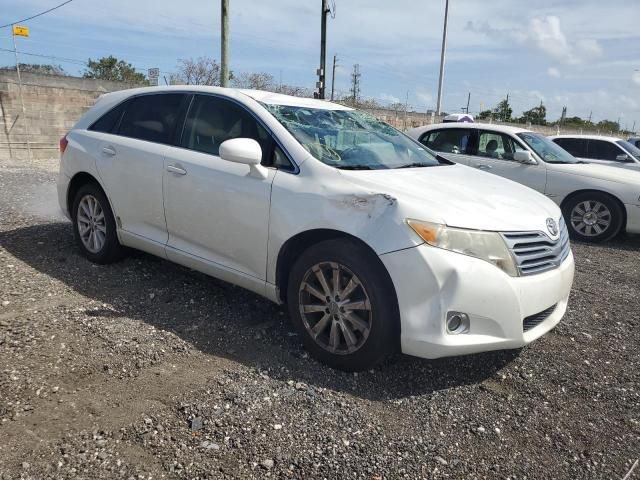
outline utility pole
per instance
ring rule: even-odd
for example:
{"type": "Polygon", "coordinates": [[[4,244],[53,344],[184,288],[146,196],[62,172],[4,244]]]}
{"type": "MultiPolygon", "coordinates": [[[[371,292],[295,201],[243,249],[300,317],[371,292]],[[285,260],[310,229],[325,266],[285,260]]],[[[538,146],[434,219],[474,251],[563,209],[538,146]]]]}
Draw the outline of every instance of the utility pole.
{"type": "Polygon", "coordinates": [[[331,11],[326,0],[322,0],[321,15],[321,39],[320,62],[320,67],[318,70],[318,77],[319,79],[317,84],[318,90],[318,98],[325,99],[325,84],[326,72],[325,68],[326,60],[326,39],[327,17],[328,13],[331,11]]]}
{"type": "Polygon", "coordinates": [[[335,72],[337,64],[336,65],[337,60],[337,56],[335,55],[334,54],[333,59],[332,75],[331,90],[331,95],[330,100],[333,101],[334,99],[334,94],[335,76],[335,72]]]}
{"type": "Polygon", "coordinates": [[[23,125],[25,126],[25,136],[27,145],[28,153],[29,160],[32,160],[32,155],[29,137],[30,136],[28,123],[26,116],[26,110],[24,102],[20,68],[17,49],[15,29],[15,25],[12,25],[12,35],[14,51],[16,66],[17,77],[19,86],[19,94],[21,105],[23,125]]]}
{"type": "Polygon", "coordinates": [[[588,122],[591,123],[592,121],[592,111],[590,111],[588,122]]]}
{"type": "Polygon", "coordinates": [[[445,61],[446,43],[448,18],[449,0],[445,0],[446,2],[445,7],[445,11],[443,33],[441,56],[439,75],[439,81],[437,101],[436,111],[436,115],[440,115],[441,113],[442,94],[443,86],[444,69],[445,61]]]}
{"type": "Polygon", "coordinates": [[[408,106],[408,99],[409,93],[407,90],[406,95],[405,109],[404,122],[403,131],[406,131],[407,127],[408,106]]]}
{"type": "Polygon", "coordinates": [[[468,97],[466,106],[465,111],[466,114],[469,114],[470,98],[470,90],[468,93],[468,97]]]}
{"type": "Polygon", "coordinates": [[[228,49],[229,31],[229,0],[221,0],[221,74],[220,83],[222,87],[229,87],[229,53],[228,49]]]}
{"type": "Polygon", "coordinates": [[[360,86],[360,77],[361,75],[359,69],[359,64],[354,64],[354,70],[351,76],[352,84],[351,90],[353,105],[356,106],[359,100],[360,86]]]}

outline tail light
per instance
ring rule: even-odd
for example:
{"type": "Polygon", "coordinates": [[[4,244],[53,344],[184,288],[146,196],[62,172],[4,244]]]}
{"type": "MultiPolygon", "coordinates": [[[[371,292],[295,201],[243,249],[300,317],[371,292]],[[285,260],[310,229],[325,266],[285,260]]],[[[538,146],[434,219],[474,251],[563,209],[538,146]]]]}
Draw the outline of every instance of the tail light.
{"type": "Polygon", "coordinates": [[[65,151],[68,144],[67,136],[66,135],[62,137],[59,142],[59,146],[60,154],[62,155],[65,151]]]}

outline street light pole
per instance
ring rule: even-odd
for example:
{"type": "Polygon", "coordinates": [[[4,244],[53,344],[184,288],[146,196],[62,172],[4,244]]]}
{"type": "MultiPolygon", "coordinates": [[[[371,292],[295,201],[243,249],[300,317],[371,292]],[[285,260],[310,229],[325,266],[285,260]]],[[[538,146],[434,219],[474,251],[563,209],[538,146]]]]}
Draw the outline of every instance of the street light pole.
{"type": "Polygon", "coordinates": [[[443,33],[441,56],[439,75],[438,97],[437,98],[436,115],[440,115],[441,113],[442,94],[443,84],[444,71],[445,59],[446,48],[447,28],[448,18],[449,0],[445,0],[446,2],[445,7],[445,11],[443,33]]]}

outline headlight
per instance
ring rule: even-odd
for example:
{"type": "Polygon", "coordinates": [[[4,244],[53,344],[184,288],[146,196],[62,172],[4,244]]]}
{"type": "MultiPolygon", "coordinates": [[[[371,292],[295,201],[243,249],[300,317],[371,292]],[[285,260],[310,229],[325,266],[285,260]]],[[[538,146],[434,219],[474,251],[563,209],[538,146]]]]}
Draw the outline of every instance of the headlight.
{"type": "Polygon", "coordinates": [[[493,232],[455,228],[433,223],[407,219],[407,224],[429,245],[474,257],[491,263],[513,277],[518,276],[518,271],[512,256],[508,248],[499,233],[493,232]]]}

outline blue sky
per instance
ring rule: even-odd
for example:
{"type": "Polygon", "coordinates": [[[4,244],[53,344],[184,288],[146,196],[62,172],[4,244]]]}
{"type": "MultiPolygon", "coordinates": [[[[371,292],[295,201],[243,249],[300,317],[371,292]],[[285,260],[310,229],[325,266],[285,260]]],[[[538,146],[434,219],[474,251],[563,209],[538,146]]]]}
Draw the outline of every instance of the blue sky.
{"type": "MultiPolygon", "coordinates": [[[[443,110],[457,113],[466,102],[467,92],[471,91],[471,112],[491,108],[509,92],[515,115],[543,101],[547,106],[550,120],[558,117],[564,104],[570,116],[620,119],[623,126],[640,128],[640,2],[636,0],[541,0],[451,0],[443,110]]],[[[31,38],[18,40],[18,49],[27,52],[81,60],[114,54],[141,69],[158,66],[165,75],[176,70],[177,59],[207,55],[219,59],[219,2],[215,0],[75,0],[63,8],[27,23],[31,28],[31,38]]],[[[347,93],[353,64],[360,63],[362,95],[386,103],[404,101],[408,92],[410,105],[420,110],[435,107],[444,0],[337,0],[336,19],[329,19],[327,58],[338,55],[340,65],[336,74],[336,90],[347,93]]],[[[319,32],[320,0],[231,0],[231,68],[235,71],[265,71],[288,84],[313,87],[319,60],[319,32]]],[[[61,0],[0,0],[0,24],[7,23],[56,5],[61,0]]],[[[0,48],[11,49],[10,29],[0,30],[0,48]]],[[[54,60],[71,73],[81,73],[82,67],[75,62],[54,60]]],[[[0,66],[13,63],[12,53],[0,51],[0,66]]],[[[45,61],[36,57],[22,57],[22,61],[45,61]]]]}

